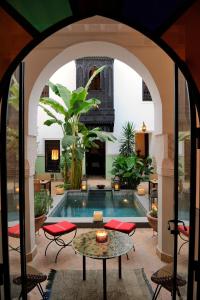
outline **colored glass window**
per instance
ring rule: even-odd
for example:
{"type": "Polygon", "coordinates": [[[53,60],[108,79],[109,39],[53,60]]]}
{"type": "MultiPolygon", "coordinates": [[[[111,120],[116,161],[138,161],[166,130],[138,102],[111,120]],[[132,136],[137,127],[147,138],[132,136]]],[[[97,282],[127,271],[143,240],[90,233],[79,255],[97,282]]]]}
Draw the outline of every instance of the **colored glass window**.
{"type": "Polygon", "coordinates": [[[13,8],[29,22],[39,31],[43,31],[49,27],[62,20],[72,15],[71,6],[70,8],[69,0],[61,0],[57,1],[53,0],[33,0],[35,1],[29,0],[7,0],[8,3],[13,6],[13,8]]]}

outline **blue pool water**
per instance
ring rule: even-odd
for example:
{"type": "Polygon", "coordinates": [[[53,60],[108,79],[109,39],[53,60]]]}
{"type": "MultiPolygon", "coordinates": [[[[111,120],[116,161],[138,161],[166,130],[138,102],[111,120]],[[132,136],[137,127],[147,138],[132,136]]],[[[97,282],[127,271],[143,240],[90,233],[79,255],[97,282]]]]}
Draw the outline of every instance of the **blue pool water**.
{"type": "Polygon", "coordinates": [[[60,202],[55,208],[50,215],[52,217],[92,217],[95,210],[103,211],[103,217],[141,217],[145,216],[145,211],[141,207],[136,199],[133,191],[129,191],[127,190],[115,192],[111,190],[89,190],[88,192],[68,191],[61,200],[60,202]]]}

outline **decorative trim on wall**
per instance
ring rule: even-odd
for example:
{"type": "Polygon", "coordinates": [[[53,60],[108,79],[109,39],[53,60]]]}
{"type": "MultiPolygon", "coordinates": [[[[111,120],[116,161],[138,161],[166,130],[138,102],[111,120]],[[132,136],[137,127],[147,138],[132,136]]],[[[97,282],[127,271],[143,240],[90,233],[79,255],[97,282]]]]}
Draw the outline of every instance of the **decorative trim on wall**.
{"type": "Polygon", "coordinates": [[[80,120],[90,128],[100,127],[105,131],[112,132],[114,125],[114,112],[113,89],[113,64],[114,60],[108,57],[85,57],[76,60],[76,84],[77,88],[81,86],[85,86],[92,72],[105,64],[106,68],[97,76],[96,80],[88,91],[88,99],[92,98],[96,98],[102,100],[99,108],[91,110],[90,112],[82,116],[80,120]]]}

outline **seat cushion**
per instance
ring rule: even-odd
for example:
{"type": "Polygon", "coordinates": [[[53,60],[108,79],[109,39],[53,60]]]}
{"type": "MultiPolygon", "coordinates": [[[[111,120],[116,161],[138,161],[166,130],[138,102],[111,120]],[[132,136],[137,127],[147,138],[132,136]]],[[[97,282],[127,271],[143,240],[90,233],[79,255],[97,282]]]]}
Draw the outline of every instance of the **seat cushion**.
{"type": "Polygon", "coordinates": [[[190,229],[189,231],[189,226],[185,226],[185,228],[184,227],[183,225],[179,225],[178,227],[178,231],[184,235],[188,237],[189,237],[189,233],[190,229]],[[186,228],[186,231],[185,229],[186,228]]]}
{"type": "Polygon", "coordinates": [[[19,238],[20,236],[20,229],[19,224],[16,225],[8,228],[8,236],[15,237],[15,238],[19,238]]]}
{"type": "Polygon", "coordinates": [[[42,227],[45,232],[49,233],[49,234],[54,236],[61,235],[65,233],[68,233],[76,229],[77,229],[77,227],[76,225],[66,221],[62,221],[51,225],[46,225],[42,227]]]}
{"type": "Polygon", "coordinates": [[[133,223],[122,222],[114,219],[110,221],[104,225],[104,228],[112,230],[114,230],[129,234],[130,233],[135,229],[136,229],[136,225],[137,224],[133,223]]]}

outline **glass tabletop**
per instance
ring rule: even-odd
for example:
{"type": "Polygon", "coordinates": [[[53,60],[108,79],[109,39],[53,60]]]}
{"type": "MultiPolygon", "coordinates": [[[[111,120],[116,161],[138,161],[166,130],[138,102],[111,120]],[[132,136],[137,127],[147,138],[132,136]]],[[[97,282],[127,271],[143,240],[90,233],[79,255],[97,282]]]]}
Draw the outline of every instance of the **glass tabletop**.
{"type": "Polygon", "coordinates": [[[96,241],[96,231],[92,231],[85,233],[81,234],[74,239],[72,245],[75,251],[80,254],[84,256],[91,257],[89,258],[101,259],[106,258],[104,259],[113,258],[125,254],[133,248],[133,242],[132,240],[127,234],[115,231],[107,231],[108,233],[108,241],[104,243],[100,243],[96,241]]]}

